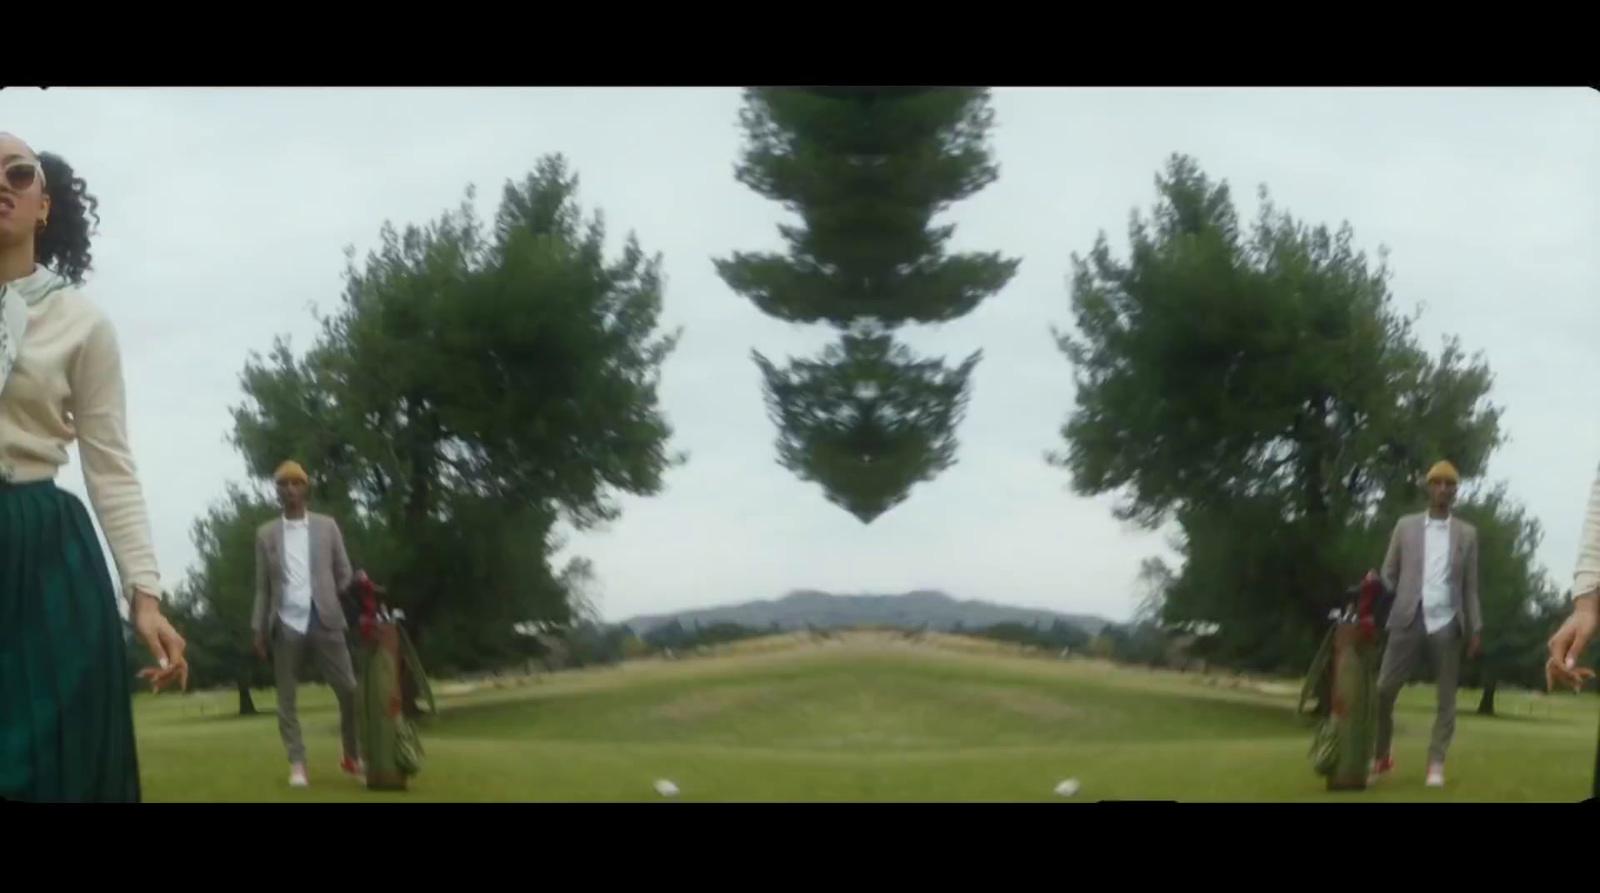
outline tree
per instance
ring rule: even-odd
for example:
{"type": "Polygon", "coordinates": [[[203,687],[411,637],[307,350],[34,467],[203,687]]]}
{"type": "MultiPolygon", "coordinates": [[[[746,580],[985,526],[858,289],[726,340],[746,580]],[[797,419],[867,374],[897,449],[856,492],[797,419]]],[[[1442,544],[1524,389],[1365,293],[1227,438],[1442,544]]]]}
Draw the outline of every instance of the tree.
{"type": "Polygon", "coordinates": [[[1450,458],[1468,479],[1478,476],[1500,440],[1499,411],[1486,400],[1493,379],[1482,357],[1468,358],[1451,338],[1436,359],[1417,345],[1412,320],[1395,312],[1384,251],[1375,267],[1354,246],[1353,230],[1309,226],[1276,209],[1262,188],[1260,214],[1251,232],[1242,230],[1227,184],[1212,181],[1187,157],[1175,155],[1157,181],[1158,201],[1148,221],[1135,211],[1129,227],[1129,260],[1116,261],[1103,233],[1087,258],[1073,256],[1072,297],[1076,334],[1055,333],[1075,372],[1075,409],[1061,431],[1067,448],[1047,458],[1069,472],[1080,494],[1120,493],[1117,516],[1151,527],[1177,519],[1187,562],[1168,593],[1168,620],[1217,623],[1236,656],[1256,648],[1252,663],[1302,663],[1351,579],[1353,542],[1415,499],[1417,475],[1435,458],[1450,458]]]}
{"type": "MultiPolygon", "coordinates": [[[[1299,593],[1281,588],[1304,578],[1299,556],[1313,545],[1278,520],[1273,505],[1241,501],[1229,511],[1191,510],[1182,514],[1180,549],[1183,559],[1181,570],[1166,590],[1159,622],[1171,629],[1214,630],[1205,640],[1206,657],[1225,665],[1274,673],[1303,673],[1318,643],[1326,618],[1307,618],[1301,606],[1288,597],[1299,593]]],[[[1363,569],[1382,559],[1384,539],[1378,541],[1376,559],[1371,551],[1365,552],[1363,569]]],[[[1344,551],[1338,542],[1318,545],[1325,557],[1344,551]]],[[[1340,579],[1359,579],[1359,573],[1353,568],[1340,579]]]]}
{"type": "Polygon", "coordinates": [[[1138,666],[1159,667],[1166,664],[1171,644],[1167,635],[1159,626],[1148,622],[1136,622],[1130,625],[1121,641],[1116,657],[1121,662],[1138,666]]]}
{"type": "Polygon", "coordinates": [[[173,592],[173,620],[187,636],[191,686],[200,689],[229,684],[237,690],[240,715],[256,714],[251,688],[272,684],[271,667],[255,653],[252,620],[255,598],[255,546],[258,527],[280,513],[275,503],[236,485],[229,485],[222,498],[192,525],[191,538],[197,553],[197,565],[173,592]]]}
{"type": "Polygon", "coordinates": [[[1036,644],[1038,637],[1038,631],[1020,622],[1011,621],[992,625],[978,632],[979,637],[1024,646],[1036,644]]]}
{"type": "Polygon", "coordinates": [[[623,643],[623,659],[628,660],[634,660],[648,656],[653,649],[642,639],[628,630],[623,643]]]}
{"type": "Polygon", "coordinates": [[[1503,484],[1462,501],[1456,513],[1476,526],[1479,540],[1479,585],[1484,628],[1481,656],[1466,667],[1465,680],[1483,689],[1477,713],[1494,716],[1496,691],[1501,683],[1512,683],[1532,688],[1542,685],[1547,640],[1561,621],[1558,590],[1538,563],[1536,553],[1544,534],[1538,520],[1527,515],[1524,508],[1511,500],[1503,484]]]}
{"type": "Polygon", "coordinates": [[[764,379],[769,411],[779,427],[779,462],[802,480],[822,483],[826,498],[867,523],[906,500],[914,483],[927,482],[954,463],[957,445],[955,430],[967,406],[970,378],[980,356],[976,353],[952,370],[937,360],[919,360],[887,334],[846,333],[838,345],[825,350],[820,360],[793,360],[782,370],[757,353],[756,360],[764,379]]]}
{"type": "Polygon", "coordinates": [[[268,359],[252,356],[241,377],[246,401],[234,410],[234,439],[254,477],[265,478],[284,457],[301,457],[316,478],[319,504],[366,533],[353,557],[381,579],[428,663],[462,668],[515,655],[525,647],[517,625],[536,622],[567,624],[576,616],[564,579],[550,567],[560,519],[584,530],[619,516],[615,494],[651,495],[661,490],[664,472],[686,458],[667,452],[671,429],[658,405],[659,372],[680,334],[657,331],[662,301],[661,258],[647,257],[630,234],[616,260],[604,257],[605,228],[598,215],[586,218],[576,199],[578,180],[560,156],[545,157],[522,183],[507,183],[491,229],[477,219],[470,189],[462,206],[424,227],[383,225],[380,245],[359,269],[351,253],[343,299],[303,358],[281,339],[268,359]]]}
{"type": "Polygon", "coordinates": [[[568,606],[574,623],[586,623],[600,626],[599,591],[597,574],[591,559],[579,556],[570,560],[557,578],[567,595],[568,606]]]}
{"type": "Polygon", "coordinates": [[[1092,638],[1086,631],[1079,627],[1061,620],[1057,618],[1053,623],[1047,635],[1049,646],[1054,649],[1060,649],[1064,648],[1076,651],[1082,650],[1088,646],[1092,638]]]}
{"type": "Polygon", "coordinates": [[[801,226],[780,226],[788,254],[738,252],[714,263],[723,281],[769,316],[795,323],[827,323],[842,331],[840,344],[817,361],[793,362],[785,372],[756,352],[770,413],[779,428],[779,462],[805,480],[819,482],[828,498],[867,523],[906,499],[913,484],[931,479],[955,461],[954,430],[964,410],[977,353],[948,371],[941,360],[919,360],[893,341],[893,330],[907,323],[943,322],[961,317],[1009,282],[1018,264],[995,253],[946,254],[953,226],[933,226],[932,217],[991,183],[998,175],[986,143],[993,121],[986,90],[937,88],[748,89],[741,118],[747,142],[735,175],[745,186],[801,215],[801,226]]]}
{"type": "Polygon", "coordinates": [[[613,627],[587,621],[581,621],[568,628],[559,631],[560,638],[567,644],[571,667],[614,665],[626,659],[630,634],[624,627],[613,627]]]}
{"type": "Polygon", "coordinates": [[[897,326],[905,322],[944,322],[962,317],[1008,282],[1019,263],[994,253],[944,254],[954,226],[932,226],[933,216],[986,187],[999,176],[986,141],[994,121],[986,88],[870,88],[840,91],[781,88],[748,89],[741,119],[747,142],[735,176],[742,184],[800,214],[802,227],[780,226],[789,255],[738,253],[715,264],[727,284],[770,316],[792,322],[828,322],[842,329],[866,318],[897,326]]]}
{"type": "Polygon", "coordinates": [[[1107,625],[1093,639],[1090,643],[1090,650],[1093,656],[1102,660],[1115,660],[1120,652],[1125,648],[1126,634],[1124,630],[1115,625],[1107,625]]]}
{"type": "Polygon", "coordinates": [[[1175,579],[1173,572],[1160,557],[1149,557],[1141,561],[1137,579],[1139,595],[1139,603],[1136,615],[1136,622],[1160,625],[1163,609],[1167,594],[1175,579]]]}
{"type": "Polygon", "coordinates": [[[682,651],[689,642],[690,634],[684,627],[680,619],[674,618],[671,622],[658,627],[643,636],[644,641],[654,649],[663,651],[667,650],[682,651]]]}
{"type": "Polygon", "coordinates": [[[1017,622],[1006,622],[993,625],[977,632],[978,637],[1057,653],[1064,649],[1080,650],[1091,645],[1091,637],[1081,629],[1057,618],[1048,629],[1042,628],[1037,621],[1031,626],[1017,622]]]}

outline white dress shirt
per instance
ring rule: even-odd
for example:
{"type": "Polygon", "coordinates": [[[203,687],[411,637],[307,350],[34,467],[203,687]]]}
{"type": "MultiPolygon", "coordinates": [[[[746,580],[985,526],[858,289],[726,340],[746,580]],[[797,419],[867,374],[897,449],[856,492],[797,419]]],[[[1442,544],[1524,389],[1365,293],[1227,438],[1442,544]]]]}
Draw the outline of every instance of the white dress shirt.
{"type": "Polygon", "coordinates": [[[1433,634],[1443,629],[1456,619],[1457,611],[1450,594],[1451,562],[1451,518],[1437,519],[1429,515],[1425,517],[1424,554],[1424,576],[1422,592],[1424,622],[1428,633],[1433,634]]]}
{"type": "Polygon", "coordinates": [[[308,518],[302,517],[298,519],[283,518],[283,549],[282,560],[283,574],[280,619],[285,626],[302,635],[308,631],[312,609],[312,589],[310,575],[310,543],[308,518]]]}

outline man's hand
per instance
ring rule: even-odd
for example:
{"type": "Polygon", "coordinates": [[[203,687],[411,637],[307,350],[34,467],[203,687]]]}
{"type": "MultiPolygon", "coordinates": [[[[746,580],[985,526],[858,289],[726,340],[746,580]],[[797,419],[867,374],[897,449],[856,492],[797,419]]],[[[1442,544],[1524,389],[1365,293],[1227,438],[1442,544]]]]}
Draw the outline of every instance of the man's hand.
{"type": "Polygon", "coordinates": [[[1481,635],[1474,635],[1469,638],[1467,652],[1468,659],[1475,659],[1481,654],[1482,646],[1481,635]]]}
{"type": "Polygon", "coordinates": [[[1585,680],[1594,676],[1594,671],[1578,666],[1577,662],[1593,639],[1600,616],[1595,596],[1585,596],[1574,601],[1573,613],[1549,641],[1549,657],[1546,664],[1547,690],[1552,692],[1557,684],[1580,692],[1585,680]]]}
{"type": "Polygon", "coordinates": [[[152,689],[158,692],[170,684],[177,683],[182,691],[187,689],[188,667],[184,654],[186,647],[185,641],[161,612],[159,599],[146,593],[136,591],[133,608],[133,623],[135,630],[156,660],[158,666],[140,671],[139,675],[151,682],[152,689]]]}
{"type": "Polygon", "coordinates": [[[256,635],[254,638],[254,646],[255,652],[259,658],[264,660],[268,657],[267,642],[264,636],[256,635]]]}

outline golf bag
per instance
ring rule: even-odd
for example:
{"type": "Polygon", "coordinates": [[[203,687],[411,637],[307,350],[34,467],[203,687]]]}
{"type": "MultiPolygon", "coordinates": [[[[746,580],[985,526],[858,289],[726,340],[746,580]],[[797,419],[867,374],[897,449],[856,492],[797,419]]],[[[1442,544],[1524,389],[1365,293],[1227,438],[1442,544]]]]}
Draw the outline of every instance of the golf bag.
{"type": "Polygon", "coordinates": [[[1351,592],[1357,597],[1342,611],[1337,613],[1305,680],[1297,710],[1303,714],[1307,702],[1321,688],[1332,699],[1326,716],[1319,720],[1314,733],[1310,756],[1313,770],[1326,778],[1329,791],[1366,789],[1375,749],[1378,705],[1377,680],[1380,664],[1377,633],[1392,604],[1393,596],[1375,574],[1371,573],[1351,592]]]}
{"type": "Polygon", "coordinates": [[[437,712],[432,692],[410,640],[389,609],[377,597],[378,590],[363,573],[359,573],[355,585],[360,602],[361,678],[360,734],[369,790],[405,791],[410,778],[422,771],[425,754],[413,720],[405,714],[403,691],[408,679],[427,702],[430,713],[437,712]]]}

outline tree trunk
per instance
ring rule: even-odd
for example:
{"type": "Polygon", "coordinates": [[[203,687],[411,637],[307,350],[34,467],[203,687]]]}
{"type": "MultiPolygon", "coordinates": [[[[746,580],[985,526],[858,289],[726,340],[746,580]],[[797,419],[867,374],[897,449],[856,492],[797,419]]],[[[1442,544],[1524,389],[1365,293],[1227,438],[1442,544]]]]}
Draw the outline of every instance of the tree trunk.
{"type": "Polygon", "coordinates": [[[1495,698],[1497,683],[1494,679],[1488,679],[1485,683],[1480,701],[1476,713],[1481,716],[1495,716],[1495,698]]]}
{"type": "Polygon", "coordinates": [[[239,703],[239,716],[253,716],[259,714],[254,704],[250,687],[248,681],[242,680],[237,683],[239,703]]]}

